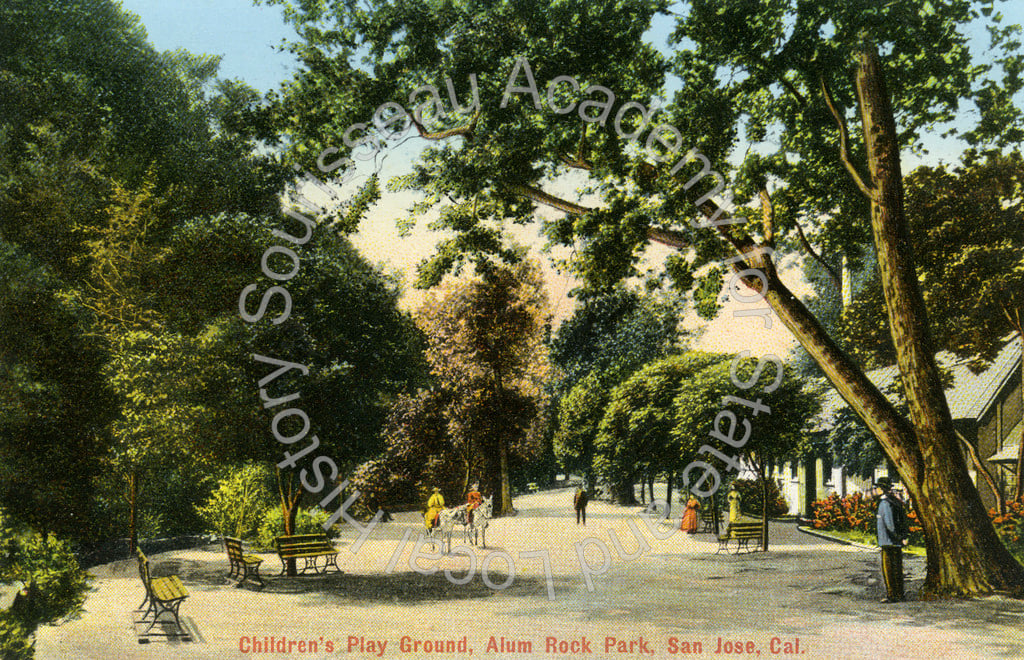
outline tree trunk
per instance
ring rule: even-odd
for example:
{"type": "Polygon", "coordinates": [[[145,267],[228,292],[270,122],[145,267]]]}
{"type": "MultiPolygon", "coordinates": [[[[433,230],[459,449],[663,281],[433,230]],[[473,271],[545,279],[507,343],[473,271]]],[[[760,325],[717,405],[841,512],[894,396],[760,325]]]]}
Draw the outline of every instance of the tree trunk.
{"type": "Polygon", "coordinates": [[[138,475],[136,471],[132,470],[129,475],[129,501],[130,513],[129,528],[129,550],[131,555],[134,555],[138,547],[138,527],[137,522],[138,500],[138,475]]]}
{"type": "Polygon", "coordinates": [[[508,467],[508,446],[505,438],[498,438],[500,449],[500,491],[501,503],[500,510],[496,515],[507,515],[513,512],[508,467]]]}
{"type": "MultiPolygon", "coordinates": [[[[762,247],[719,226],[715,230],[745,258],[731,264],[737,274],[748,268],[758,268],[765,274],[765,300],[826,375],[834,388],[877,438],[909,490],[924,530],[928,561],[923,597],[983,595],[998,592],[1024,594],[1024,570],[1002,545],[982,505],[954,436],[952,423],[937,374],[903,216],[902,192],[893,118],[876,52],[870,51],[858,58],[857,84],[871,169],[872,225],[893,338],[913,423],[902,416],[862,371],[836,344],[816,319],[782,282],[769,255],[762,247]]],[[[750,289],[762,289],[756,277],[741,276],[750,289]]],[[[701,209],[708,216],[716,210],[707,205],[701,209]]]]}
{"type": "MultiPolygon", "coordinates": [[[[1020,501],[1024,492],[1024,481],[1021,477],[1024,466],[1024,430],[1022,430],[1021,438],[1018,445],[1018,455],[1015,472],[1016,478],[1013,500],[1020,501]]],[[[1022,400],[1022,415],[1024,415],[1024,332],[1018,327],[1018,339],[1021,343],[1022,348],[1021,353],[1021,384],[1020,388],[1022,400]]],[[[1005,514],[1005,507],[1000,511],[1005,514]]]]}
{"type": "Polygon", "coordinates": [[[758,461],[757,468],[759,478],[761,486],[762,506],[762,513],[761,517],[762,527],[762,534],[761,538],[762,546],[762,551],[767,552],[769,548],[769,538],[768,527],[769,517],[768,484],[764,461],[758,461]]]}
{"type": "Polygon", "coordinates": [[[988,593],[994,590],[1020,592],[1024,589],[1024,570],[1002,545],[985,511],[959,448],[936,362],[904,213],[902,179],[895,122],[877,49],[865,49],[858,56],[856,83],[871,182],[871,223],[889,324],[913,428],[906,451],[919,454],[922,469],[916,470],[891,455],[910,491],[924,527],[928,554],[928,572],[924,589],[925,595],[988,593]]]}
{"type": "Polygon", "coordinates": [[[670,472],[667,477],[666,497],[667,507],[666,505],[665,518],[667,521],[671,516],[673,483],[674,479],[674,473],[670,472]]]}
{"type": "MultiPolygon", "coordinates": [[[[295,535],[298,506],[302,491],[289,481],[286,489],[283,478],[279,467],[276,471],[285,536],[295,535]]],[[[295,577],[297,573],[296,559],[286,559],[286,574],[291,577],[295,577]]]]}

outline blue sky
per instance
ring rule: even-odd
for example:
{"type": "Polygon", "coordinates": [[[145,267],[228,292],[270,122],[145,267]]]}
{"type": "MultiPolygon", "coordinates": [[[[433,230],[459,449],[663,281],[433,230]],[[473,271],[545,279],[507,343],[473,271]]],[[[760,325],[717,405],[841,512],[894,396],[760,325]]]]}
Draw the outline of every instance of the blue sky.
{"type": "Polygon", "coordinates": [[[222,56],[220,76],[227,78],[240,78],[262,93],[275,88],[298,67],[294,56],[277,50],[283,40],[295,38],[295,32],[285,24],[280,7],[254,6],[251,0],[121,0],[122,7],[140,16],[152,43],[158,50],[175,50],[181,48],[192,52],[222,56]]]}

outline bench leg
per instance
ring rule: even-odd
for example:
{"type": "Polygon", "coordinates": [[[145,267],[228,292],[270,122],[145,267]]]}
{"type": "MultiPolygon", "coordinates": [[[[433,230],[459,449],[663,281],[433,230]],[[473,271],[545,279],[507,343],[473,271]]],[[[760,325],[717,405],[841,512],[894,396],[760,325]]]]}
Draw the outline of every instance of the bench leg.
{"type": "Polygon", "coordinates": [[[329,567],[333,566],[338,573],[342,573],[340,568],[336,562],[337,555],[326,555],[325,558],[325,564],[323,569],[323,573],[326,574],[329,567]]]}
{"type": "Polygon", "coordinates": [[[243,584],[251,575],[255,581],[258,582],[261,587],[265,586],[264,582],[259,574],[259,563],[251,566],[247,564],[245,567],[245,573],[239,585],[243,584]]]}

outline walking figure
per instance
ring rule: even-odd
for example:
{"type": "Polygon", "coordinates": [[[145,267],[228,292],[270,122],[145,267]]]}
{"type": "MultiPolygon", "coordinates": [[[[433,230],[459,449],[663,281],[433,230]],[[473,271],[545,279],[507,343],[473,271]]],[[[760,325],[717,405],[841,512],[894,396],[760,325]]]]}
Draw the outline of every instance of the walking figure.
{"type": "Polygon", "coordinates": [[[576,524],[578,525],[582,523],[585,527],[586,521],[586,508],[588,501],[588,495],[586,491],[585,485],[583,485],[577,489],[574,495],[573,506],[576,512],[576,524]]]}

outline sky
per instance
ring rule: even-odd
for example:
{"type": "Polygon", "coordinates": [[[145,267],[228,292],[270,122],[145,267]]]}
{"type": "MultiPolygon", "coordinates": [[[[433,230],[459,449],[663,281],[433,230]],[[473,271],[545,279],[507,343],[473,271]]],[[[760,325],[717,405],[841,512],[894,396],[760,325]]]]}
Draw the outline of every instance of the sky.
{"type": "MultiPolygon", "coordinates": [[[[153,45],[160,50],[185,49],[194,52],[221,56],[220,77],[241,79],[259,91],[266,92],[276,88],[298,68],[298,60],[282,49],[282,44],[296,35],[284,21],[281,9],[276,6],[254,6],[251,0],[122,0],[123,7],[140,16],[153,45]]],[[[403,215],[412,197],[386,194],[353,238],[354,245],[371,261],[399,274],[407,292],[402,305],[412,310],[422,298],[422,293],[411,288],[415,265],[430,254],[438,237],[422,226],[405,238],[399,236],[393,218],[403,215]]],[[[758,316],[734,316],[759,307],[764,304],[741,304],[730,298],[717,319],[709,324],[690,316],[685,324],[691,329],[705,328],[695,347],[703,349],[732,352],[750,350],[755,356],[770,353],[785,356],[797,343],[775,318],[771,328],[758,316]]],[[[556,323],[571,315],[573,302],[565,294],[575,285],[571,277],[556,272],[541,254],[556,323]]],[[[797,296],[804,297],[810,290],[795,267],[783,265],[783,278],[797,296]]],[[[407,147],[391,154],[382,173],[385,181],[389,172],[399,170],[416,152],[407,147]]],[[[999,5],[1009,22],[1024,23],[1024,2],[1015,0],[999,5]]],[[[937,141],[932,143],[932,158],[953,159],[959,147],[937,141]]],[[[520,229],[515,240],[534,246],[542,245],[535,228],[520,229]]],[[[648,251],[646,266],[656,267],[669,252],[656,247],[648,251]]],[[[657,44],[663,44],[667,29],[657,29],[648,36],[657,44]]],[[[904,164],[907,171],[919,162],[910,157],[904,164]]],[[[547,210],[541,208],[537,214],[543,217],[547,210]]],[[[980,34],[975,44],[983,42],[980,34]]]]}

